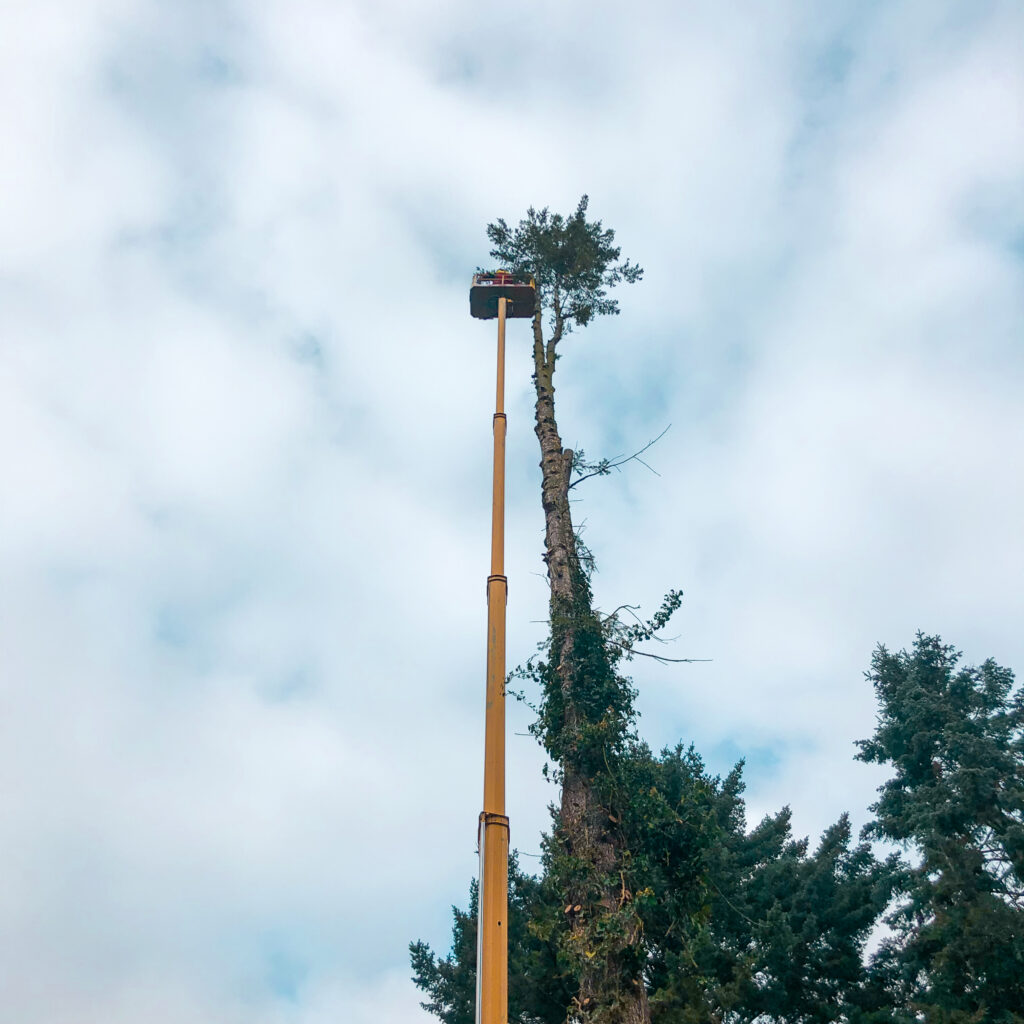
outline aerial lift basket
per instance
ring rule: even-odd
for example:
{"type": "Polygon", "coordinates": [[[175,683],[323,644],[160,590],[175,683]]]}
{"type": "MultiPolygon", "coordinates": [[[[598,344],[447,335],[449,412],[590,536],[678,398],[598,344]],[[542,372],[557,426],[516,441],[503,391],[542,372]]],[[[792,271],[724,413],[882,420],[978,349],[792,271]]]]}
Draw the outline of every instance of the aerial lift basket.
{"type": "Polygon", "coordinates": [[[494,319],[498,317],[498,299],[502,297],[508,299],[506,316],[514,318],[529,318],[534,316],[536,304],[536,282],[530,274],[517,274],[502,270],[493,272],[474,274],[470,292],[470,310],[473,317],[481,319],[494,319]]]}

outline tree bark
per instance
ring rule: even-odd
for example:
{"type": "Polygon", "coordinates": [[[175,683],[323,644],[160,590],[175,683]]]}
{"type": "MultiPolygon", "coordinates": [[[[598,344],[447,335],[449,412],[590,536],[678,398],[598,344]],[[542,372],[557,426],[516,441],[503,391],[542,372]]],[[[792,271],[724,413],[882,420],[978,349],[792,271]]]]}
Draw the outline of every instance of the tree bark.
{"type": "MultiPolygon", "coordinates": [[[[550,651],[561,692],[563,711],[561,734],[566,752],[560,763],[562,785],[556,838],[573,858],[580,858],[603,881],[599,892],[565,891],[571,947],[579,950],[580,988],[568,1020],[599,1024],[650,1024],[650,1012],[643,976],[627,977],[622,971],[622,957],[614,951],[596,969],[588,966],[585,945],[594,917],[618,911],[631,899],[621,869],[623,842],[608,807],[603,806],[588,774],[574,757],[585,721],[575,694],[580,668],[576,663],[576,645],[582,629],[598,625],[586,577],[581,569],[568,495],[574,452],[563,447],[555,416],[553,379],[556,349],[564,328],[555,296],[555,325],[550,339],[545,343],[540,312],[534,319],[535,432],[541,449],[542,501],[545,518],[545,554],[550,590],[550,621],[557,648],[550,651]],[[621,884],[609,885],[608,878],[622,878],[621,884]]],[[[642,940],[638,926],[627,931],[621,950],[642,940]]]]}

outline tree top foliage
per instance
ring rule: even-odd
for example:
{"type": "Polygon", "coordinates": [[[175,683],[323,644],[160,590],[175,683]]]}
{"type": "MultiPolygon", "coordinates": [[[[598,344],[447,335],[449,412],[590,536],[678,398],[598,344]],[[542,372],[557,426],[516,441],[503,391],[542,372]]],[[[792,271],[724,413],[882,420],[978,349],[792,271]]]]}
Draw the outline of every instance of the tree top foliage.
{"type": "Polygon", "coordinates": [[[502,218],[487,226],[487,235],[493,246],[489,254],[504,267],[517,273],[531,273],[536,280],[540,308],[549,312],[553,329],[559,334],[571,330],[572,325],[584,326],[596,316],[619,314],[618,302],[607,297],[608,289],[622,282],[634,283],[642,277],[643,269],[628,260],[620,260],[621,248],[614,245],[615,231],[604,228],[600,220],[588,221],[586,215],[590,198],[583,194],[574,213],[567,217],[531,207],[524,218],[513,228],[502,218]]]}

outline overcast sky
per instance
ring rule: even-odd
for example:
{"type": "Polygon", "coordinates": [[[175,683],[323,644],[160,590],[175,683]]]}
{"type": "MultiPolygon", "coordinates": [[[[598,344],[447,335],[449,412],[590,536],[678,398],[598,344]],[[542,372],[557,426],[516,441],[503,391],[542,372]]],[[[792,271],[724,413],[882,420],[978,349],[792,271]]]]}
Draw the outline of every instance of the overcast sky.
{"type": "MultiPolygon", "coordinates": [[[[466,900],[481,800],[485,589],[488,568],[493,327],[468,317],[468,275],[487,262],[486,222],[544,205],[569,213],[582,192],[646,277],[620,293],[622,313],[567,339],[556,382],[563,439],[595,456],[628,453],[672,424],[643,467],[583,486],[575,513],[598,560],[596,602],[654,610],[669,587],[685,590],[673,655],[713,660],[686,666],[635,665],[643,735],[655,745],[693,741],[715,772],[746,756],[751,819],[790,803],[798,833],[816,835],[846,809],[860,826],[884,772],[853,762],[854,742],[873,730],[874,698],[863,676],[875,643],[907,647],[919,628],[957,644],[967,659],[1024,668],[1024,477],[1024,8],[1018,2],[471,3],[466,0],[7,0],[0,14],[0,948],[0,1005],[18,1024],[424,1024],[405,949],[417,937],[447,949],[451,903],[466,900]]],[[[509,665],[525,660],[542,636],[546,602],[527,325],[509,327],[509,665]]],[[[513,845],[535,855],[550,799],[524,707],[510,708],[509,793],[513,845]]]]}

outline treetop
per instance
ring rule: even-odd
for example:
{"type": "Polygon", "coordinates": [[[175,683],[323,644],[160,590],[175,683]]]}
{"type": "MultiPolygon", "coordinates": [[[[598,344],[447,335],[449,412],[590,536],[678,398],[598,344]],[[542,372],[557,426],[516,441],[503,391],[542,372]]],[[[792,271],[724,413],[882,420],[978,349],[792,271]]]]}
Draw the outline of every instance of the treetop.
{"type": "Polygon", "coordinates": [[[634,283],[642,277],[643,269],[628,260],[620,260],[621,248],[614,244],[615,233],[599,220],[587,221],[588,196],[583,194],[574,213],[566,217],[544,208],[540,210],[531,207],[517,226],[511,228],[503,218],[488,225],[487,234],[493,246],[489,253],[500,265],[518,273],[532,273],[537,282],[539,307],[550,314],[553,329],[559,334],[575,325],[584,326],[596,316],[619,314],[618,301],[607,297],[608,289],[622,282],[634,283]]]}

